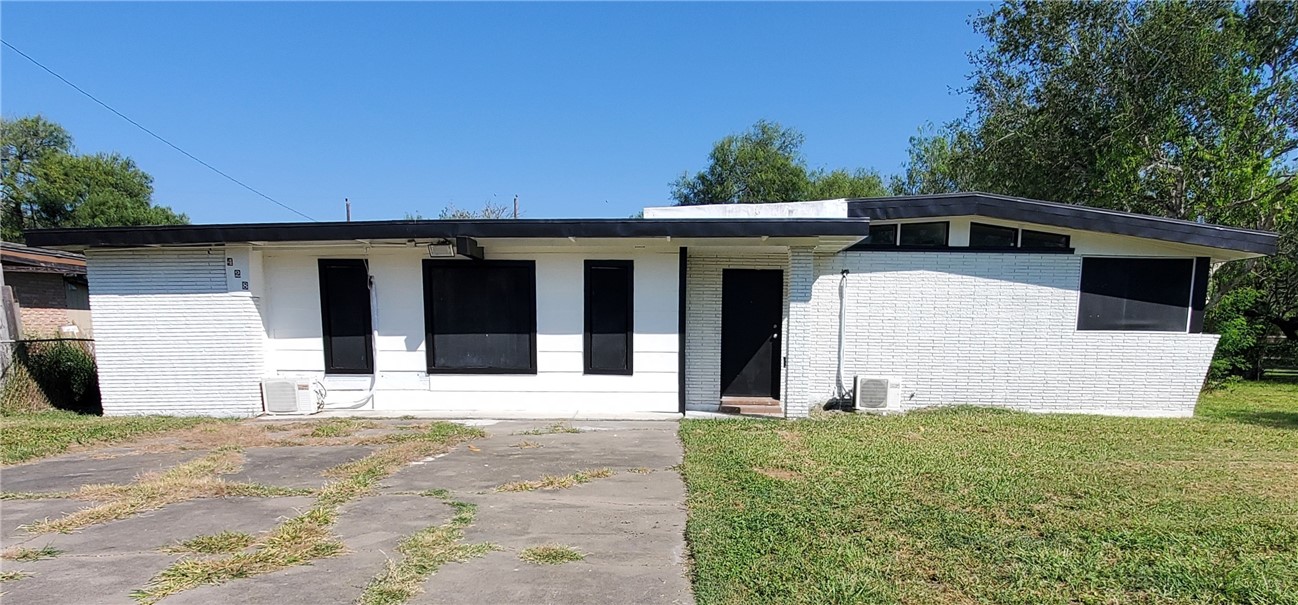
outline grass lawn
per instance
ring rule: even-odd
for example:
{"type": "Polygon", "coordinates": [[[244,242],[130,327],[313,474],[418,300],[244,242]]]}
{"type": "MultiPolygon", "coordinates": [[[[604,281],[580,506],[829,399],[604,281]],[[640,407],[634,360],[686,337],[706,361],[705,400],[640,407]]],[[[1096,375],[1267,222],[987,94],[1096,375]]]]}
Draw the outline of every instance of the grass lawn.
{"type": "Polygon", "coordinates": [[[1298,383],[1243,384],[1202,397],[1196,419],[1149,419],[1027,414],[979,408],[949,408],[889,417],[843,416],[802,422],[685,420],[681,428],[690,514],[686,532],[693,553],[694,588],[699,605],[755,603],[1298,603],[1298,383]]]}
{"type": "Polygon", "coordinates": [[[113,443],[175,429],[186,428],[206,423],[223,422],[212,418],[159,416],[107,417],[84,415],[63,411],[38,412],[0,415],[0,464],[11,464],[61,453],[74,445],[113,443]]]}

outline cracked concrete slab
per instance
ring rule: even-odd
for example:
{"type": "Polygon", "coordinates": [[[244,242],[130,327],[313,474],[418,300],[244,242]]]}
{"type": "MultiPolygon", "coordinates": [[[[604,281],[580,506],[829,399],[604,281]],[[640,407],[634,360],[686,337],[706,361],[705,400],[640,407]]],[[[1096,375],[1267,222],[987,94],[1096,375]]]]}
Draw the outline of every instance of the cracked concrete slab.
{"type": "Polygon", "coordinates": [[[128,455],[111,458],[96,458],[93,453],[81,453],[19,465],[7,467],[0,471],[0,490],[8,492],[35,492],[40,493],[73,491],[86,484],[123,484],[133,482],[138,475],[148,472],[160,471],[208,453],[200,451],[179,452],[128,455]]]}
{"type": "Polygon", "coordinates": [[[3,584],[4,602],[31,605],[65,605],[73,603],[91,605],[137,605],[129,593],[145,585],[152,576],[173,562],[178,556],[155,552],[92,556],[79,556],[69,553],[50,559],[24,563],[5,561],[5,571],[22,571],[33,575],[3,584]]]}
{"type": "MultiPolygon", "coordinates": [[[[242,531],[253,535],[272,528],[283,519],[294,516],[314,504],[314,499],[309,497],[261,498],[239,497],[235,498],[201,499],[177,503],[128,518],[87,527],[72,533],[29,535],[19,543],[30,548],[37,548],[47,544],[66,552],[81,555],[113,555],[137,552],[151,552],[182,540],[223,531],[242,531]]],[[[91,503],[74,503],[87,507],[91,503]]]]}
{"type": "MultiPolygon", "coordinates": [[[[452,499],[478,504],[475,522],[465,530],[464,542],[492,542],[507,550],[463,563],[448,564],[428,578],[416,603],[693,603],[686,574],[684,486],[675,468],[682,455],[675,422],[583,421],[568,423],[583,432],[523,435],[515,433],[552,425],[545,421],[476,422],[488,435],[404,468],[382,482],[376,492],[345,505],[334,530],[348,549],[343,555],[268,574],[190,590],[164,599],[163,605],[232,602],[287,605],[353,602],[373,578],[400,556],[395,547],[404,536],[448,521],[453,511],[434,497],[415,495],[429,489],[448,489],[452,499]],[[568,489],[512,493],[493,491],[500,484],[605,466],[617,474],[568,489]],[[586,554],[585,561],[542,567],[517,558],[523,548],[548,543],[568,544],[586,554]],[[540,447],[515,447],[525,440],[540,447]]],[[[17,525],[66,514],[91,503],[66,500],[16,500],[3,502],[2,541],[5,547],[24,539],[31,548],[49,544],[66,552],[53,559],[20,564],[5,563],[5,568],[37,574],[2,586],[7,603],[131,603],[129,596],[177,558],[156,549],[182,539],[229,530],[259,533],[312,504],[311,497],[202,499],[173,504],[156,511],[67,534],[32,537],[15,530],[17,525]]],[[[142,471],[158,470],[207,453],[203,451],[132,455],[97,461],[93,451],[3,469],[5,491],[69,491],[89,482],[129,482],[142,471]]],[[[318,487],[326,482],[322,470],[367,455],[373,447],[315,445],[246,449],[243,470],[224,479],[293,487],[318,487]]]]}
{"type": "Polygon", "coordinates": [[[266,447],[248,448],[243,451],[245,460],[241,471],[224,477],[229,481],[257,483],[290,488],[318,488],[331,480],[323,475],[324,471],[338,465],[362,458],[370,454],[374,448],[358,446],[292,446],[288,447],[266,447]]]}
{"type": "Polygon", "coordinates": [[[272,573],[210,586],[204,586],[168,597],[161,602],[165,605],[205,605],[213,603],[275,603],[279,605],[319,605],[323,603],[352,603],[360,596],[371,579],[385,569],[389,560],[401,558],[395,547],[402,538],[424,528],[444,524],[452,514],[451,508],[432,497],[408,495],[381,495],[355,501],[345,506],[334,529],[348,550],[341,556],[316,560],[305,566],[297,566],[272,573]]]}

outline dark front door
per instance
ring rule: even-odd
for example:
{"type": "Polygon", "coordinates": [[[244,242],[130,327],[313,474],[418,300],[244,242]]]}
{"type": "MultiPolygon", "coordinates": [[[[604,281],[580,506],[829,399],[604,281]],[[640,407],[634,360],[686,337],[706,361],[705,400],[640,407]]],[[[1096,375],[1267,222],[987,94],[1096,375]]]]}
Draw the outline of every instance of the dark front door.
{"type": "Polygon", "coordinates": [[[722,277],[721,396],[763,397],[779,398],[779,365],[783,286],[782,270],[724,269],[722,277]]]}

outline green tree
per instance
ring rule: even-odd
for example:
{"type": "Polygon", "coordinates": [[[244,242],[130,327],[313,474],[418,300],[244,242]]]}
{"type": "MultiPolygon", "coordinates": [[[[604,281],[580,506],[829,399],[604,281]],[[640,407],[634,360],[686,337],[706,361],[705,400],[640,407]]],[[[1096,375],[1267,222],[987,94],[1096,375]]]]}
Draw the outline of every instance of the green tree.
{"type": "Polygon", "coordinates": [[[1002,193],[1239,226],[1273,229],[1293,217],[1297,197],[1294,156],[1298,141],[1298,4],[1278,2],[1042,3],[1014,0],[975,20],[975,27],[988,38],[988,45],[975,55],[971,89],[974,105],[970,125],[978,187],[1002,193]]]}
{"type": "Polygon", "coordinates": [[[811,173],[803,199],[816,200],[848,198],[860,198],[881,197],[889,195],[888,189],[879,173],[875,170],[862,168],[850,172],[844,169],[838,169],[828,172],[821,170],[811,173]]]}
{"type": "Polygon", "coordinates": [[[1298,338],[1298,264],[1293,233],[1298,197],[1298,4],[1287,2],[1037,2],[1010,0],[972,22],[988,42],[972,56],[970,116],[938,132],[923,132],[912,139],[905,173],[892,181],[893,193],[932,193],[955,190],[977,190],[1281,232],[1284,236],[1277,256],[1228,264],[1214,273],[1209,325],[1223,331],[1218,365],[1239,373],[1257,358],[1268,331],[1298,338]]]}
{"type": "Polygon", "coordinates": [[[931,124],[927,124],[909,139],[908,158],[902,173],[891,178],[889,189],[893,195],[924,195],[978,190],[975,184],[975,168],[971,151],[972,136],[956,122],[937,131],[931,124]]]}
{"type": "Polygon", "coordinates": [[[22,230],[35,228],[127,226],[189,223],[186,216],[152,203],[152,177],[142,170],[130,159],[115,153],[84,155],[73,154],[72,138],[62,127],[38,115],[11,120],[0,120],[0,158],[3,162],[3,236],[6,241],[22,241],[22,230]]]}
{"type": "Polygon", "coordinates": [[[38,115],[12,120],[0,118],[0,193],[2,200],[0,236],[6,241],[21,241],[22,231],[26,225],[26,218],[32,211],[30,188],[36,180],[36,173],[42,159],[50,155],[68,154],[72,147],[72,139],[64,128],[38,115]]]}
{"type": "Polygon", "coordinates": [[[684,174],[671,184],[671,195],[678,205],[784,202],[814,199],[830,199],[844,197],[875,197],[887,194],[887,189],[877,172],[865,169],[851,171],[844,169],[810,171],[800,151],[806,137],[800,132],[762,119],[745,132],[729,135],[714,143],[707,168],[692,175],[684,174]]]}

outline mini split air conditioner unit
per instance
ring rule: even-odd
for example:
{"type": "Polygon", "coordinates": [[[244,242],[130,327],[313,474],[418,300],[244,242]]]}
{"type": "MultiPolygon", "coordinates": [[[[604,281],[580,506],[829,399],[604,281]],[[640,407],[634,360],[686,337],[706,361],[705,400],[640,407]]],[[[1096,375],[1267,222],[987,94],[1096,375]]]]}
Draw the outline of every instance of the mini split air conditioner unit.
{"type": "Polygon", "coordinates": [[[309,379],[276,377],[264,379],[262,383],[262,390],[264,406],[266,413],[274,415],[302,415],[313,414],[319,411],[320,407],[316,394],[309,379]]]}
{"type": "Polygon", "coordinates": [[[900,386],[897,381],[886,378],[862,376],[856,376],[854,384],[854,405],[859,410],[898,410],[900,406],[900,386]]]}

